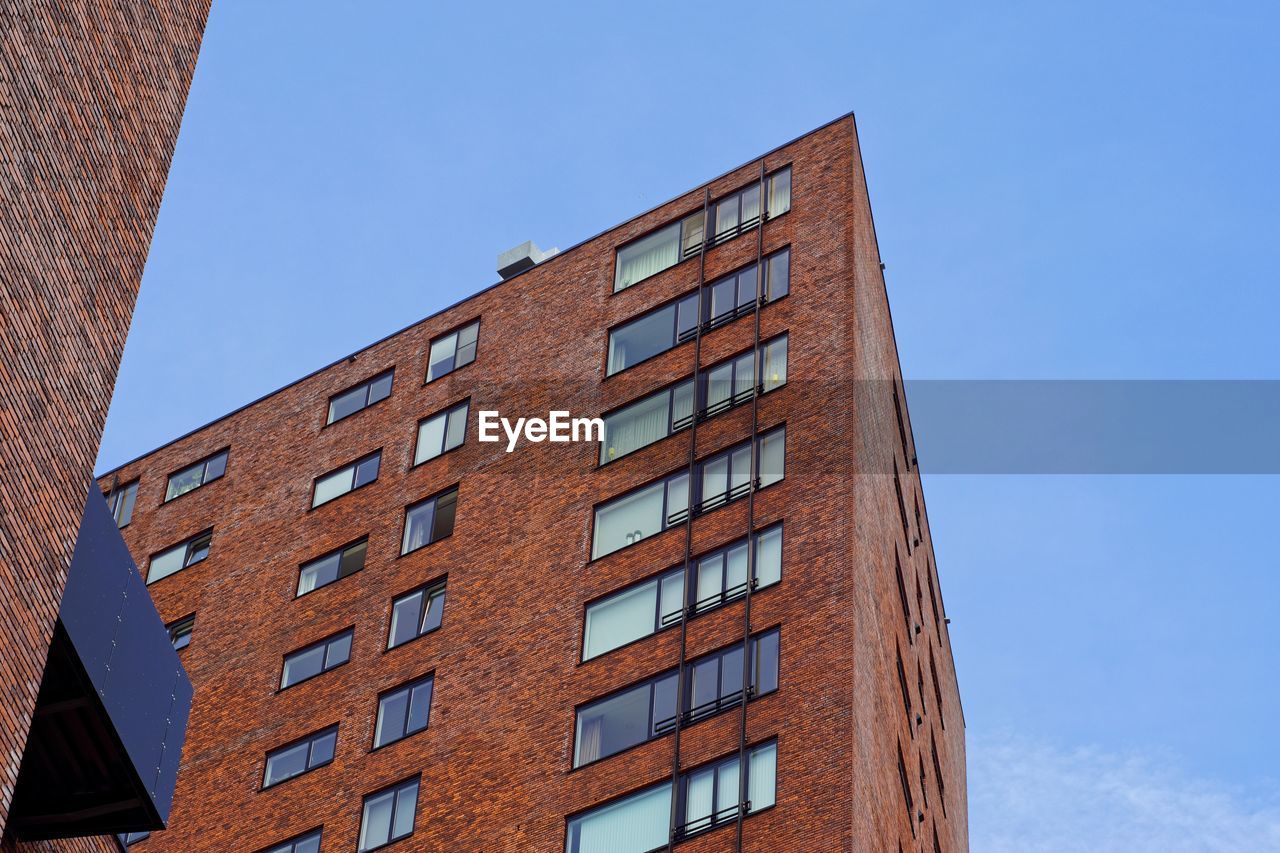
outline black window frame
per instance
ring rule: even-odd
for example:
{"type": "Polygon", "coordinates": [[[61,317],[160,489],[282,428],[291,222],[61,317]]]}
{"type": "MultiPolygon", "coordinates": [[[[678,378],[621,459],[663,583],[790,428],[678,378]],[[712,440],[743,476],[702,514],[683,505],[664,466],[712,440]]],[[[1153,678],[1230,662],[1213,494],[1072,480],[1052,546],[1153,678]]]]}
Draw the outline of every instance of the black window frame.
{"type": "Polygon", "coordinates": [[[387,626],[387,640],[383,650],[385,652],[407,645],[440,629],[443,625],[444,610],[447,604],[448,575],[445,575],[423,584],[419,584],[392,597],[387,626]],[[418,627],[414,636],[393,645],[396,609],[397,604],[419,594],[422,596],[422,605],[415,620],[418,627]],[[423,630],[422,625],[430,610],[431,601],[437,594],[441,600],[439,621],[431,627],[423,630]]]}
{"type": "Polygon", "coordinates": [[[312,511],[338,500],[378,481],[381,471],[381,447],[352,461],[339,466],[314,478],[312,485],[310,506],[308,511],[312,511]],[[336,476],[350,468],[352,487],[338,494],[319,503],[315,502],[317,488],[320,481],[336,476]],[[355,483],[361,465],[373,459],[377,459],[377,470],[372,478],[360,484],[355,483]]]}
{"type": "Polygon", "coordinates": [[[376,697],[372,738],[370,752],[384,749],[429,729],[431,713],[431,706],[435,698],[435,670],[417,677],[380,692],[376,697]],[[378,737],[379,733],[378,725],[384,701],[397,694],[406,692],[409,694],[405,712],[404,730],[399,736],[379,743],[378,737]],[[408,719],[412,705],[413,691],[425,685],[429,688],[426,712],[426,720],[420,728],[409,730],[408,719]]]}
{"type": "Polygon", "coordinates": [[[150,585],[175,575],[207,559],[211,551],[213,528],[210,527],[190,537],[184,541],[179,542],[151,554],[148,560],[146,585],[150,585]],[[156,557],[166,554],[180,548],[185,548],[183,563],[181,567],[161,577],[152,579],[151,574],[152,565],[156,557]],[[197,544],[203,544],[203,549],[197,548],[197,544]]]}
{"type": "Polygon", "coordinates": [[[363,795],[361,803],[361,816],[357,834],[357,853],[370,853],[412,836],[416,831],[416,822],[418,803],[421,793],[421,774],[417,774],[363,795]],[[392,792],[392,811],[388,828],[388,837],[386,841],[370,847],[360,846],[359,840],[364,831],[367,804],[372,799],[392,792]],[[409,832],[398,836],[393,835],[398,794],[410,785],[415,786],[414,801],[414,815],[409,832]]]}
{"type": "Polygon", "coordinates": [[[166,478],[165,496],[162,501],[162,505],[166,504],[199,490],[207,485],[223,478],[229,465],[229,458],[230,444],[195,462],[170,472],[166,478]],[[173,495],[169,494],[175,477],[182,475],[197,468],[201,468],[200,482],[185,491],[173,495]],[[209,465],[220,457],[222,458],[221,470],[212,477],[208,477],[209,465]]]}
{"type": "Polygon", "coordinates": [[[263,791],[273,788],[333,763],[337,754],[339,723],[335,723],[321,729],[314,731],[267,751],[264,760],[262,779],[259,790],[263,791]],[[268,783],[268,773],[272,757],[296,748],[304,744],[308,746],[306,762],[304,768],[300,771],[268,783]],[[327,759],[311,764],[312,752],[317,742],[329,736],[333,735],[333,750],[327,759]]]}
{"type": "Polygon", "coordinates": [[[191,645],[196,619],[196,613],[192,613],[165,625],[175,652],[179,652],[191,645]],[[179,641],[185,639],[179,646],[179,641]]]}
{"type": "Polygon", "coordinates": [[[744,776],[748,781],[750,777],[750,762],[755,753],[773,745],[777,762],[778,742],[776,737],[770,737],[747,747],[743,755],[736,752],[683,771],[674,790],[676,817],[676,841],[684,841],[735,822],[739,813],[745,818],[776,806],[778,773],[775,762],[773,803],[763,808],[753,808],[750,799],[749,780],[746,787],[747,798],[742,797],[744,776]],[[711,801],[713,808],[718,799],[719,773],[720,768],[737,763],[738,767],[736,777],[740,786],[735,805],[729,810],[714,810],[709,817],[700,819],[708,822],[696,826],[688,818],[688,785],[695,776],[708,772],[714,773],[711,801]],[[745,757],[746,761],[745,768],[739,761],[745,757]]]}
{"type": "Polygon", "coordinates": [[[432,337],[428,342],[426,354],[426,367],[424,371],[424,385],[440,380],[475,362],[478,358],[481,317],[474,317],[473,319],[457,325],[446,331],[432,337]],[[477,329],[474,343],[465,345],[472,347],[470,358],[464,362],[458,363],[457,357],[459,348],[455,339],[453,362],[449,369],[436,376],[431,376],[431,351],[437,343],[451,336],[460,336],[462,332],[473,326],[477,329]]]}
{"type": "Polygon", "coordinates": [[[467,429],[469,423],[471,398],[467,397],[461,401],[450,405],[418,420],[415,427],[413,453],[410,468],[415,468],[428,463],[464,446],[467,429]],[[424,424],[437,418],[444,418],[445,425],[441,440],[442,449],[434,455],[421,460],[418,459],[421,442],[421,432],[424,424]],[[451,447],[447,447],[448,441],[449,417],[459,409],[464,410],[462,435],[459,443],[451,447]]]}
{"type": "Polygon", "coordinates": [[[394,390],[395,365],[333,394],[329,397],[326,407],[326,419],[322,428],[326,428],[355,415],[390,397],[394,390]],[[358,408],[338,417],[333,417],[335,401],[361,390],[364,390],[364,401],[358,408]],[[374,386],[388,376],[391,380],[384,395],[371,399],[374,392],[374,386]]]}
{"type": "Polygon", "coordinates": [[[277,693],[297,686],[334,670],[349,663],[354,652],[354,634],[355,626],[353,625],[333,633],[319,640],[315,641],[286,653],[282,657],[282,666],[280,676],[277,680],[277,693]],[[324,647],[326,651],[321,669],[313,674],[284,685],[284,676],[288,660],[306,653],[320,647],[324,647]],[[329,644],[344,637],[350,638],[346,659],[331,666],[327,665],[329,644]]]}
{"type": "Polygon", "coordinates": [[[460,500],[460,482],[433,494],[406,506],[403,512],[400,557],[404,557],[452,536],[457,520],[457,511],[460,500]],[[408,542],[409,520],[410,513],[428,504],[433,503],[431,526],[431,534],[428,540],[412,548],[407,548],[408,542]],[[438,511],[441,499],[451,496],[452,516],[448,532],[440,536],[436,535],[436,527],[439,517],[438,511]]]}
{"type": "Polygon", "coordinates": [[[337,583],[341,580],[363,570],[367,564],[369,535],[366,535],[299,564],[297,582],[295,586],[295,599],[300,598],[337,583]],[[334,579],[315,586],[305,592],[301,590],[303,572],[312,567],[336,556],[338,560],[338,568],[334,579]],[[347,552],[352,550],[362,545],[365,549],[364,554],[359,566],[344,573],[343,568],[347,552]]]}
{"type": "Polygon", "coordinates": [[[108,510],[115,521],[118,529],[122,529],[131,523],[133,512],[136,507],[137,492],[140,484],[140,478],[136,478],[128,482],[112,487],[103,496],[108,506],[108,510]],[[120,517],[121,508],[127,506],[127,513],[122,522],[120,517]]]}
{"type": "Polygon", "coordinates": [[[318,843],[317,850],[323,843],[323,824],[284,840],[274,843],[260,849],[257,853],[295,853],[297,844],[315,839],[318,843]]]}

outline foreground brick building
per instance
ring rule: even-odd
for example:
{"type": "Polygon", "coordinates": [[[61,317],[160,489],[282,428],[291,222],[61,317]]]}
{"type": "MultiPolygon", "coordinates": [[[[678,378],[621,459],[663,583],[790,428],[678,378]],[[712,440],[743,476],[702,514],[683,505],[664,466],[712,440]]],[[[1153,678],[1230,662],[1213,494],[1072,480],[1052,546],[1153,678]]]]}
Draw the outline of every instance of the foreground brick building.
{"type": "Polygon", "coordinates": [[[849,115],[594,238],[549,258],[531,248],[504,259],[506,280],[101,477],[102,488],[136,488],[135,511],[124,534],[197,689],[170,829],[135,843],[137,851],[377,849],[495,851],[966,851],[967,840],[963,719],[854,123],[849,115]],[[604,441],[482,443],[477,418],[486,409],[512,419],[560,410],[605,419],[604,441]]]}
{"type": "Polygon", "coordinates": [[[113,835],[71,841],[18,841],[153,825],[167,808],[164,782],[156,786],[156,747],[168,746],[175,769],[182,736],[146,714],[186,682],[153,610],[137,588],[132,605],[121,604],[133,570],[102,502],[91,491],[93,467],[206,19],[209,0],[132,3],[0,0],[0,473],[0,720],[0,848],[117,849],[113,835]],[[166,695],[141,695],[127,687],[129,678],[145,674],[145,683],[166,695]],[[82,572],[75,597],[67,585],[74,554],[82,572]],[[111,608],[110,622],[132,633],[126,639],[93,617],[111,608]],[[97,654],[114,643],[117,654],[111,662],[97,654]],[[118,702],[127,692],[136,700],[127,708],[118,702]]]}

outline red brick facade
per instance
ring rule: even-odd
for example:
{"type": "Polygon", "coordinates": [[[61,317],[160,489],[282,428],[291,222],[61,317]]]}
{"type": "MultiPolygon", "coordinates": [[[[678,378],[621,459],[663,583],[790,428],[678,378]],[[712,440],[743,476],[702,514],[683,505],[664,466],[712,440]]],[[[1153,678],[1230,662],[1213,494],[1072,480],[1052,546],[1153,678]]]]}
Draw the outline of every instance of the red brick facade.
{"type": "MultiPolygon", "coordinates": [[[[113,387],[207,14],[208,0],[148,3],[0,0],[0,193],[0,385],[5,389],[0,414],[0,579],[0,685],[0,835],[3,830],[113,387]]],[[[106,842],[86,841],[30,849],[91,849],[106,842]]]]}
{"type": "MultiPolygon", "coordinates": [[[[615,247],[702,207],[702,187],[367,348],[103,477],[141,481],[132,523],[123,533],[140,567],[160,549],[212,527],[209,557],[149,587],[166,622],[197,614],[192,643],[182,654],[196,693],[170,829],[138,844],[137,851],[256,850],[322,825],[324,850],[355,850],[363,795],[420,773],[416,831],[393,850],[556,851],[565,847],[566,816],[671,777],[674,739],[670,734],[576,770],[572,769],[574,706],[677,665],[682,632],[677,627],[581,663],[584,603],[682,562],[686,532],[683,524],[599,559],[591,560],[593,506],[689,463],[688,429],[600,468],[595,444],[486,444],[476,441],[476,409],[495,409],[506,416],[543,415],[552,408],[595,416],[692,372],[695,344],[685,343],[611,378],[605,378],[606,329],[698,286],[699,260],[687,261],[614,295],[615,247]],[[377,695],[388,688],[434,671],[430,728],[390,746],[371,751],[377,695]],[[447,602],[440,630],[386,652],[391,599],[401,592],[447,577],[447,602]],[[261,791],[265,752],[334,723],[340,725],[334,763],[261,791]],[[405,506],[459,484],[456,525],[450,537],[400,557],[405,506]],[[282,654],[354,626],[351,663],[279,692],[282,654]],[[417,421],[469,397],[473,404],[464,445],[422,465],[412,466],[417,421]],[[367,534],[365,569],[296,599],[299,564],[367,534]],[[430,340],[477,317],[481,322],[476,361],[424,385],[430,340]],[[313,479],[380,447],[382,469],[376,482],[311,510],[313,479]],[[325,427],[330,396],[394,366],[391,397],[325,427]],[[166,475],[229,446],[226,476],[166,503],[166,475]]],[[[781,627],[779,689],[747,705],[746,741],[778,740],[777,803],[742,821],[743,851],[927,851],[967,850],[964,724],[940,599],[919,479],[908,434],[903,447],[894,410],[897,358],[853,121],[848,116],[765,156],[766,170],[792,165],[792,209],[764,224],[763,252],[791,246],[791,295],[760,309],[761,338],[790,332],[789,384],[759,398],[758,428],[786,424],[786,478],[755,494],[754,525],[784,522],[782,582],[751,595],[750,630],[781,627]],[[906,715],[897,671],[897,648],[909,677],[913,713],[906,715]],[[908,814],[898,766],[901,749],[914,805],[908,814]],[[895,574],[895,553],[907,587],[905,620],[895,574]],[[932,764],[935,741],[945,799],[932,764]],[[895,463],[905,505],[896,507],[895,463]]],[[[683,770],[737,751],[741,716],[736,708],[681,730],[679,764],[683,770]]],[[[741,599],[687,621],[687,658],[742,640],[745,602],[741,599]]],[[[748,502],[741,499],[693,520],[692,551],[697,554],[746,535],[748,502]]],[[[751,435],[751,404],[707,419],[695,429],[699,459],[751,435]]],[[[702,336],[702,366],[752,346],[754,321],[749,314],[702,336]]],[[[757,259],[755,230],[706,251],[705,281],[757,259]]],[[[731,825],[678,843],[687,852],[734,850],[736,830],[731,825]]],[[[758,180],[758,160],[709,183],[713,199],[758,180]]]]}

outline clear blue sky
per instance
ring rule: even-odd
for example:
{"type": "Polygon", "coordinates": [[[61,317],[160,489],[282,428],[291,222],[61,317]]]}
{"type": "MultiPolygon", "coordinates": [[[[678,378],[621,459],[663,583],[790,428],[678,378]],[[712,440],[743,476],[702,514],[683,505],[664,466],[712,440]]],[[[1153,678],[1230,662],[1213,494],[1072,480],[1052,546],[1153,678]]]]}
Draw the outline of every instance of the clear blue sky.
{"type": "MultiPolygon", "coordinates": [[[[1280,268],[1280,122],[1276,8],[1269,3],[1101,2],[916,6],[884,3],[473,4],[216,1],[206,35],[102,448],[100,470],[121,463],[493,282],[495,253],[526,239],[566,247],[851,109],[856,110],[904,367],[907,378],[1280,378],[1276,270],[1280,268]]],[[[1280,850],[1280,757],[1274,727],[1280,590],[1272,535],[1280,510],[1278,477],[930,477],[926,489],[970,735],[974,851],[1280,850]]]]}

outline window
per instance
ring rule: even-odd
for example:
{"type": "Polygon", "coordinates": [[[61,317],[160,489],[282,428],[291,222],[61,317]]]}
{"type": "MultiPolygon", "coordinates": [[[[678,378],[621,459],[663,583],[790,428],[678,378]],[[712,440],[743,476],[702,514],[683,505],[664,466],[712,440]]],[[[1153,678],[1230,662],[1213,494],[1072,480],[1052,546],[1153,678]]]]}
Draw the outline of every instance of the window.
{"type": "Polygon", "coordinates": [[[913,732],[912,721],[912,705],[904,667],[899,646],[895,640],[897,648],[896,668],[901,692],[904,709],[908,724],[908,730],[913,732]]]}
{"type": "Polygon", "coordinates": [[[440,627],[445,601],[446,585],[442,582],[416,589],[393,600],[387,648],[393,648],[415,639],[440,627]]]}
{"type": "Polygon", "coordinates": [[[440,413],[431,416],[419,422],[418,427],[414,464],[420,464],[462,445],[464,441],[469,405],[469,400],[440,413]]]}
{"type": "MultiPolygon", "coordinates": [[[[580,707],[576,715],[574,765],[578,766],[610,756],[628,748],[663,735],[672,730],[676,723],[678,670],[672,670],[610,696],[580,707]]],[[[687,668],[681,722],[686,725],[740,704],[743,693],[743,645],[739,643],[692,661],[687,668]]],[[[752,638],[748,669],[748,694],[751,699],[777,690],[778,673],[779,631],[775,629],[752,638]]]]}
{"type": "Polygon", "coordinates": [[[413,832],[419,783],[419,779],[415,778],[364,797],[358,848],[363,853],[410,836],[413,832]]]}
{"type": "MultiPolygon", "coordinates": [[[[690,425],[693,420],[693,383],[690,379],[619,409],[603,418],[605,426],[599,462],[604,464],[662,439],[690,425]]],[[[699,418],[708,417],[750,399],[758,383],[762,394],[786,383],[787,336],[785,334],[762,345],[762,369],[757,377],[753,352],[748,352],[709,368],[700,375],[701,383],[699,418]]]]}
{"type": "Polygon", "coordinates": [[[272,846],[260,853],[319,853],[321,844],[322,830],[317,829],[292,839],[272,846]]]}
{"type": "MultiPolygon", "coordinates": [[[[684,567],[678,567],[655,578],[623,590],[587,606],[585,615],[583,659],[587,660],[678,623],[685,608],[684,567]]],[[[745,539],[702,556],[693,562],[695,583],[689,594],[693,597],[689,606],[699,612],[714,608],[745,593],[747,545],[745,539]]],[[[780,581],[782,548],[782,528],[780,524],[756,534],[755,577],[759,588],[780,581]]]]}
{"type": "Polygon", "coordinates": [[[149,563],[147,583],[153,583],[205,559],[209,553],[212,535],[211,530],[197,535],[186,541],[173,546],[152,556],[149,563]]]}
{"type": "Polygon", "coordinates": [[[769,256],[759,265],[753,264],[710,283],[703,288],[703,308],[701,316],[705,329],[714,328],[753,311],[761,297],[767,302],[775,301],[789,292],[789,247],[769,256]],[[764,288],[759,287],[759,272],[761,265],[764,271],[764,288]]]}
{"type": "Polygon", "coordinates": [[[776,742],[770,742],[751,749],[747,754],[747,772],[746,801],[741,803],[741,782],[739,774],[739,760],[737,755],[686,774],[681,785],[681,809],[679,829],[681,837],[687,837],[736,820],[739,810],[744,808],[753,813],[774,805],[776,796],[776,742]]]}
{"type": "Polygon", "coordinates": [[[150,837],[150,831],[140,831],[138,832],[120,833],[117,837],[121,844],[127,848],[150,837]]]}
{"type": "Polygon", "coordinates": [[[935,771],[935,776],[936,782],[939,792],[939,797],[944,816],[946,815],[946,795],[944,778],[940,766],[937,749],[936,740],[931,729],[930,735],[932,764],[935,771]]]}
{"type": "Polygon", "coordinates": [[[323,475],[314,481],[312,509],[370,483],[376,481],[379,472],[380,450],[328,474],[323,475]]]}
{"type": "Polygon", "coordinates": [[[909,471],[911,463],[911,456],[909,452],[907,436],[900,398],[896,380],[893,385],[892,392],[893,401],[895,409],[896,421],[902,449],[904,461],[909,471]]]}
{"type": "Polygon", "coordinates": [[[941,633],[941,628],[940,617],[937,598],[933,577],[934,570],[930,561],[926,562],[926,572],[933,616],[935,623],[935,630],[941,633]]]}
{"type": "Polygon", "coordinates": [[[225,449],[210,457],[170,475],[168,481],[165,500],[166,502],[196,489],[223,476],[225,472],[229,450],[225,449]]]}
{"type": "MultiPolygon", "coordinates": [[[[704,241],[706,217],[701,209],[677,221],[617,249],[614,290],[618,292],[700,253],[704,241]]],[[[709,216],[714,226],[714,234],[710,244],[715,245],[753,228],[760,223],[760,186],[758,181],[710,205],[709,216]]],[[[767,216],[772,217],[787,212],[790,206],[790,166],[768,177],[766,181],[767,216]]]]}
{"type": "Polygon", "coordinates": [[[410,506],[406,511],[401,554],[406,554],[446,537],[452,534],[455,521],[458,487],[455,486],[440,494],[410,506]]]}
{"type": "MultiPolygon", "coordinates": [[[[595,509],[592,558],[598,558],[643,540],[687,519],[690,505],[689,477],[682,471],[600,505],[595,509]]],[[[693,507],[695,514],[708,511],[746,494],[751,489],[750,474],[751,446],[749,442],[707,458],[695,467],[693,507]]],[[[785,427],[780,427],[759,437],[757,488],[761,488],[783,479],[785,427]]]]}
{"type": "Polygon", "coordinates": [[[169,624],[167,628],[172,645],[176,652],[190,645],[195,622],[195,615],[193,614],[169,624]]]}
{"type": "MultiPolygon", "coordinates": [[[[667,846],[673,787],[669,781],[645,789],[583,813],[568,820],[565,853],[647,853],[667,846]]],[[[734,755],[683,775],[677,788],[680,838],[685,838],[737,819],[741,794],[738,755],[734,755]]],[[[747,753],[746,810],[754,813],[773,806],[776,799],[776,740],[752,747],[747,753]]]]}
{"type": "Polygon", "coordinates": [[[392,391],[394,368],[382,373],[330,398],[326,424],[331,424],[358,412],[388,397],[392,391]]]}
{"type": "Polygon", "coordinates": [[[693,293],[630,321],[610,331],[607,375],[612,375],[672,348],[677,344],[689,339],[695,334],[698,321],[698,294],[693,293]]]}
{"type": "Polygon", "coordinates": [[[789,249],[784,249],[764,259],[764,287],[758,288],[758,266],[753,264],[704,287],[701,296],[694,292],[610,330],[607,375],[612,375],[652,357],[662,353],[695,336],[700,321],[706,331],[753,310],[758,298],[762,298],[767,302],[775,301],[789,292],[789,249]]]}
{"type": "Polygon", "coordinates": [[[910,555],[912,547],[908,519],[903,497],[903,493],[896,458],[893,463],[893,482],[895,493],[897,506],[904,535],[904,539],[908,555],[910,555]]]}
{"type": "Polygon", "coordinates": [[[900,743],[898,745],[898,767],[902,789],[904,797],[904,802],[913,836],[915,835],[915,819],[913,797],[911,790],[909,778],[906,769],[900,743]]]}
{"type": "Polygon", "coordinates": [[[298,741],[267,753],[262,787],[267,788],[332,762],[335,751],[338,726],[334,725],[326,729],[309,735],[298,741]]]}
{"type": "Polygon", "coordinates": [[[104,496],[107,502],[110,513],[117,523],[118,528],[123,528],[130,523],[136,497],[139,481],[136,480],[121,487],[116,488],[104,496]]]}
{"type": "Polygon", "coordinates": [[[378,748],[402,739],[427,728],[433,687],[433,676],[428,676],[383,694],[379,697],[373,748],[378,748]]]}
{"type": "Polygon", "coordinates": [[[945,718],[943,712],[943,705],[932,646],[930,646],[929,653],[929,658],[932,683],[935,695],[936,705],[938,712],[939,721],[943,730],[945,730],[945,718]]]}
{"type": "Polygon", "coordinates": [[[364,568],[367,551],[367,537],[356,542],[345,546],[300,566],[298,585],[296,595],[301,596],[332,583],[364,568]]]}
{"type": "Polygon", "coordinates": [[[354,629],[348,629],[331,637],[291,653],[284,657],[280,689],[284,689],[328,671],[349,661],[354,629]]]}
{"type": "Polygon", "coordinates": [[[427,382],[437,379],[474,361],[477,351],[479,319],[459,329],[437,338],[431,342],[428,362],[427,382]]]}
{"type": "Polygon", "coordinates": [[[912,625],[909,602],[902,574],[898,552],[895,545],[895,573],[900,602],[903,613],[907,636],[909,643],[914,643],[913,636],[912,625]]]}

